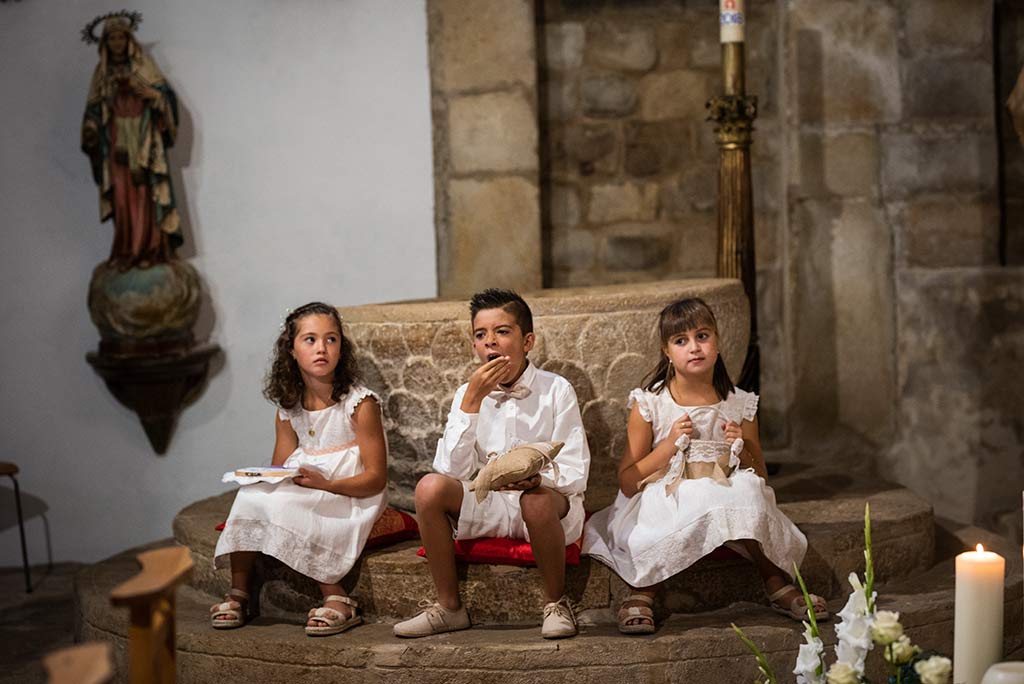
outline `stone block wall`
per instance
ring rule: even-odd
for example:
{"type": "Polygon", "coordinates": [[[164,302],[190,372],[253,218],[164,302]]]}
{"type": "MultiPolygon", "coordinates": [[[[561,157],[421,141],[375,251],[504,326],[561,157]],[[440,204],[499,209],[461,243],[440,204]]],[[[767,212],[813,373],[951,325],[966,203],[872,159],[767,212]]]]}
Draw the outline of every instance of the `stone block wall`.
{"type": "MultiPolygon", "coordinates": [[[[722,90],[716,3],[618,0],[538,0],[539,100],[545,285],[558,287],[648,281],[666,278],[712,276],[716,269],[718,152],[711,123],[705,120],[705,101],[722,90]]],[[[752,150],[760,332],[763,370],[762,437],[769,444],[786,441],[785,392],[788,370],[782,348],[782,264],[779,231],[783,181],[778,116],[777,2],[748,1],[747,91],[758,96],[760,108],[752,150]]]]}
{"type": "Polygon", "coordinates": [[[850,428],[878,447],[878,471],[926,496],[943,516],[971,522],[1012,503],[1019,494],[1024,429],[1017,399],[1000,400],[1020,393],[1009,381],[1024,349],[1024,311],[1017,304],[1024,287],[1024,271],[999,265],[998,145],[997,141],[991,3],[960,0],[929,2],[876,0],[836,3],[787,0],[784,22],[787,48],[788,176],[787,297],[794,364],[793,423],[811,438],[838,425],[850,428]]]}
{"type": "MultiPolygon", "coordinates": [[[[551,257],[545,265],[545,284],[560,287],[714,275],[717,232],[716,199],[718,165],[712,125],[705,121],[705,101],[721,89],[716,5],[708,3],[546,0],[538,3],[539,93],[541,137],[541,184],[548,208],[544,216],[545,241],[551,257]]],[[[762,97],[754,153],[758,158],[757,226],[763,230],[767,266],[773,261],[778,205],[775,192],[767,192],[778,165],[778,148],[765,141],[775,128],[775,5],[756,1],[751,6],[748,91],[762,97]]]]}
{"type": "Polygon", "coordinates": [[[1024,66],[1024,0],[1003,0],[996,5],[997,13],[999,76],[997,103],[999,117],[1003,203],[1004,257],[1007,264],[1024,265],[1024,143],[1014,128],[1005,104],[1024,66]]]}
{"type": "Polygon", "coordinates": [[[899,15],[893,3],[880,0],[834,3],[788,0],[784,19],[787,163],[786,308],[792,312],[784,339],[790,340],[794,369],[790,398],[796,428],[814,435],[841,423],[881,445],[891,436],[894,377],[892,306],[892,233],[881,186],[881,167],[884,143],[880,127],[892,126],[900,119],[901,99],[899,72],[899,15]],[[861,345],[861,331],[870,329],[874,345],[861,345]]]}
{"type": "MultiPolygon", "coordinates": [[[[1024,435],[1019,410],[993,397],[1016,396],[1012,381],[1022,348],[1020,295],[1024,282],[1024,152],[1001,108],[1024,62],[1024,0],[840,0],[748,0],[747,89],[760,103],[752,151],[762,382],[762,442],[812,453],[819,436],[851,432],[877,449],[879,469],[934,501],[940,515],[975,521],[998,508],[1016,485],[996,473],[1020,473],[1024,435]]],[[[721,88],[715,3],[695,0],[535,0],[528,13],[534,24],[536,132],[514,139],[526,124],[514,101],[530,97],[526,72],[479,68],[480,82],[451,86],[435,72],[435,120],[443,113],[440,156],[439,235],[459,224],[456,216],[481,216],[506,229],[525,225],[524,260],[539,249],[543,274],[523,269],[549,286],[591,286],[714,274],[716,243],[717,150],[703,103],[721,88]],[[539,219],[530,224],[523,201],[533,199],[539,219]],[[515,198],[512,187],[524,183],[534,195],[515,198]],[[538,162],[531,167],[525,149],[535,145],[538,162]]],[[[471,16],[465,26],[501,25],[489,1],[431,0],[428,6],[471,16]]],[[[511,39],[501,31],[489,41],[457,31],[450,44],[471,43],[473,60],[511,39]]],[[[475,235],[465,252],[442,252],[456,259],[481,254],[475,235]]],[[[519,34],[522,23],[507,20],[508,32],[519,34]]]]}
{"type": "Polygon", "coordinates": [[[435,177],[435,220],[438,255],[438,289],[440,296],[465,296],[479,289],[480,283],[523,290],[541,287],[540,203],[538,185],[536,58],[533,2],[529,0],[427,0],[435,177]]]}
{"type": "Polygon", "coordinates": [[[897,6],[903,30],[899,36],[901,108],[899,119],[882,128],[881,191],[894,235],[893,271],[896,378],[895,433],[879,464],[897,480],[927,495],[941,515],[961,520],[976,520],[1018,499],[1024,424],[1010,377],[1024,350],[1024,314],[1018,305],[1024,286],[1024,271],[1000,266],[1000,229],[993,34],[993,3],[959,0],[932,3],[901,2],[897,6]]]}

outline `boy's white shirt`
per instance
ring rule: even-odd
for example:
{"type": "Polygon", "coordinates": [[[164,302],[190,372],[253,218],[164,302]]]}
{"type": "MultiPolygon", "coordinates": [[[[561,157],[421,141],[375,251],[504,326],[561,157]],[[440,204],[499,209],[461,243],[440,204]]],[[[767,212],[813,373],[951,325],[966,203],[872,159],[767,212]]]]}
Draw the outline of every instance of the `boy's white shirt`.
{"type": "Polygon", "coordinates": [[[520,399],[502,397],[500,392],[494,392],[482,401],[479,413],[472,414],[461,411],[461,403],[469,383],[464,384],[456,391],[443,435],[439,440],[433,466],[436,472],[464,481],[470,480],[481,467],[487,463],[489,454],[502,455],[519,444],[543,441],[560,441],[565,443],[555,460],[558,466],[558,477],[554,479],[554,471],[550,466],[541,472],[542,484],[565,495],[582,495],[586,488],[590,464],[590,454],[574,389],[566,379],[556,374],[538,369],[531,362],[514,386],[524,385],[530,389],[529,395],[520,399]]]}

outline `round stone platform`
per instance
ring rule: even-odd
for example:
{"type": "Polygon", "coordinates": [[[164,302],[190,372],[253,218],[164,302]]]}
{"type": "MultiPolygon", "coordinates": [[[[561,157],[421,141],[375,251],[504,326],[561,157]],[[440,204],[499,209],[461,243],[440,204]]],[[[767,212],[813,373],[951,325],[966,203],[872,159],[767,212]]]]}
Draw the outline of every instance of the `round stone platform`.
{"type": "MultiPolygon", "coordinates": [[[[871,504],[876,575],[883,582],[919,575],[933,564],[935,542],[931,506],[905,489],[860,483],[859,487],[844,474],[845,492],[832,494],[823,468],[808,468],[789,463],[775,483],[781,509],[807,534],[809,547],[801,571],[812,590],[829,598],[845,592],[848,573],[863,568],[863,512],[865,500],[871,504]]],[[[377,619],[400,619],[416,614],[419,599],[434,595],[426,560],[417,556],[418,540],[365,552],[362,559],[343,581],[347,589],[358,598],[365,615],[377,619]]],[[[476,622],[500,624],[535,624],[539,618],[538,607],[542,602],[540,575],[535,568],[472,564],[460,566],[464,598],[476,622]]],[[[722,560],[706,558],[667,582],[661,599],[665,612],[688,613],[718,609],[737,601],[764,601],[760,583],[750,563],[738,558],[722,560]]],[[[228,572],[213,570],[212,558],[218,535],[215,526],[226,519],[234,491],[187,506],[174,520],[175,541],[191,549],[196,567],[190,584],[211,595],[224,595],[229,588],[228,572]]],[[[261,613],[285,619],[297,619],[316,603],[320,594],[314,583],[272,559],[261,559],[256,583],[261,585],[261,613]]],[[[579,566],[567,567],[567,593],[585,610],[609,608],[628,592],[628,587],[603,565],[584,557],[579,566]]]]}
{"type": "MultiPolygon", "coordinates": [[[[739,602],[717,611],[667,617],[654,636],[628,637],[617,634],[609,609],[582,612],[580,636],[555,642],[541,639],[537,627],[475,626],[467,631],[415,640],[394,639],[389,622],[371,622],[338,636],[309,639],[297,624],[264,616],[240,629],[224,632],[209,628],[208,608],[215,598],[188,585],[178,592],[177,609],[178,682],[238,684],[310,684],[336,680],[348,683],[414,682],[418,684],[473,684],[572,683],[633,681],[664,682],[754,681],[757,671],[754,662],[728,625],[736,622],[764,650],[782,682],[790,682],[803,627],[754,603],[739,602]]],[[[940,553],[948,557],[914,577],[880,586],[880,608],[899,611],[905,628],[916,643],[948,654],[952,654],[953,586],[952,553],[979,541],[1007,557],[1005,653],[1008,658],[1021,656],[1021,571],[1019,547],[975,527],[959,530],[940,530],[940,553]]],[[[109,606],[109,589],[137,572],[133,550],[82,570],[76,579],[78,617],[76,639],[112,641],[118,681],[125,681],[127,614],[109,606]]],[[[874,681],[884,681],[881,657],[871,654],[868,673],[874,681]]],[[[829,622],[822,631],[829,655],[836,638],[829,622]]],[[[829,602],[833,611],[841,606],[842,597],[829,602]]]]}
{"type": "MultiPolygon", "coordinates": [[[[625,586],[596,562],[569,569],[571,591],[582,604],[580,636],[551,643],[539,637],[540,599],[536,569],[480,565],[461,566],[463,595],[476,624],[468,631],[416,640],[397,640],[390,633],[396,619],[414,613],[417,599],[433,596],[425,561],[414,556],[413,542],[370,552],[346,581],[367,612],[369,623],[341,635],[311,640],[299,626],[316,590],[277,564],[262,592],[263,614],[244,628],[223,633],[209,628],[208,609],[226,589],[226,572],[213,573],[210,557],[230,493],[186,507],[175,520],[175,538],[191,548],[195,562],[194,578],[178,592],[179,681],[230,683],[415,682],[458,684],[486,680],[491,684],[641,681],[754,681],[757,667],[728,625],[735,621],[763,648],[784,683],[794,681],[790,674],[802,637],[802,626],[769,610],[752,569],[744,560],[702,561],[668,583],[659,611],[659,630],[650,637],[626,637],[616,632],[613,613],[625,586]]],[[[769,455],[783,470],[771,481],[781,507],[806,533],[811,548],[801,569],[813,590],[828,597],[831,611],[840,609],[850,591],[845,579],[851,571],[863,572],[863,508],[870,501],[880,609],[896,610],[915,644],[952,654],[954,555],[980,542],[1007,558],[1004,653],[1010,658],[1021,654],[1022,577],[1020,545],[979,529],[935,525],[929,505],[907,490],[876,480],[863,466],[841,467],[835,464],[854,461],[844,445],[820,445],[813,464],[795,462],[783,451],[769,455]]],[[[109,589],[137,572],[136,549],[82,570],[76,578],[77,639],[105,639],[114,643],[119,672],[124,673],[127,614],[109,606],[109,589]]],[[[880,656],[870,657],[872,681],[884,681],[880,656]]],[[[827,645],[836,641],[829,622],[822,631],[827,645]]]]}

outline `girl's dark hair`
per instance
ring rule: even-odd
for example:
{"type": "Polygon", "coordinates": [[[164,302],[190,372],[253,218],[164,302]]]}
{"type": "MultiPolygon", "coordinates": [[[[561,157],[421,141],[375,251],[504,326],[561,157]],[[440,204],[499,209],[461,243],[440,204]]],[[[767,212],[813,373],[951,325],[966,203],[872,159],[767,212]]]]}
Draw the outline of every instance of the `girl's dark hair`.
{"type": "MultiPolygon", "coordinates": [[[[683,332],[703,326],[710,327],[718,337],[718,330],[716,318],[708,305],[701,298],[688,298],[673,302],[664,308],[659,315],[659,333],[662,352],[672,337],[683,332]]],[[[656,367],[645,376],[641,383],[644,389],[658,394],[666,388],[674,373],[674,368],[663,352],[656,367]]],[[[729,376],[720,353],[716,360],[713,371],[713,384],[718,398],[724,400],[734,389],[734,385],[729,376]]]]}
{"type": "Polygon", "coordinates": [[[302,306],[289,313],[275,342],[271,366],[265,378],[263,393],[268,400],[284,409],[291,409],[301,403],[305,387],[300,370],[292,352],[294,341],[299,331],[298,324],[301,319],[310,315],[325,315],[333,318],[340,334],[340,358],[335,369],[331,396],[334,401],[339,401],[351,388],[360,375],[352,343],[344,334],[341,319],[335,307],[319,302],[313,302],[302,306]]]}

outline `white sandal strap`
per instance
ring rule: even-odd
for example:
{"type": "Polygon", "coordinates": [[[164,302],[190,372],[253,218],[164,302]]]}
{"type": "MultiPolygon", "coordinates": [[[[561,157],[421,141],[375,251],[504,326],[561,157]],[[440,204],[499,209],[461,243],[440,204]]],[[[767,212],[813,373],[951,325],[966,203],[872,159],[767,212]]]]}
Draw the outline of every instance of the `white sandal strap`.
{"type": "Polygon", "coordinates": [[[654,598],[643,594],[633,594],[624,599],[623,603],[632,601],[644,603],[653,606],[654,602],[654,598]]]}
{"type": "Polygon", "coordinates": [[[786,585],[769,595],[769,601],[775,602],[787,593],[793,591],[797,591],[795,586],[791,584],[786,584],[786,585]]]}
{"type": "Polygon", "coordinates": [[[354,608],[358,608],[358,602],[348,596],[335,595],[331,595],[324,598],[324,603],[331,602],[339,602],[353,607],[354,608]]]}
{"type": "Polygon", "coordinates": [[[228,615],[239,617],[243,615],[243,609],[241,605],[233,601],[212,605],[210,611],[211,616],[228,615]]]}
{"type": "Polygon", "coordinates": [[[625,611],[625,615],[629,617],[627,619],[637,616],[643,617],[650,618],[650,613],[649,609],[638,607],[629,607],[627,608],[620,609],[620,613],[621,612],[625,611]]]}
{"type": "Polygon", "coordinates": [[[250,597],[249,593],[242,590],[232,588],[227,595],[229,597],[235,597],[239,598],[243,600],[248,600],[250,597]]]}

